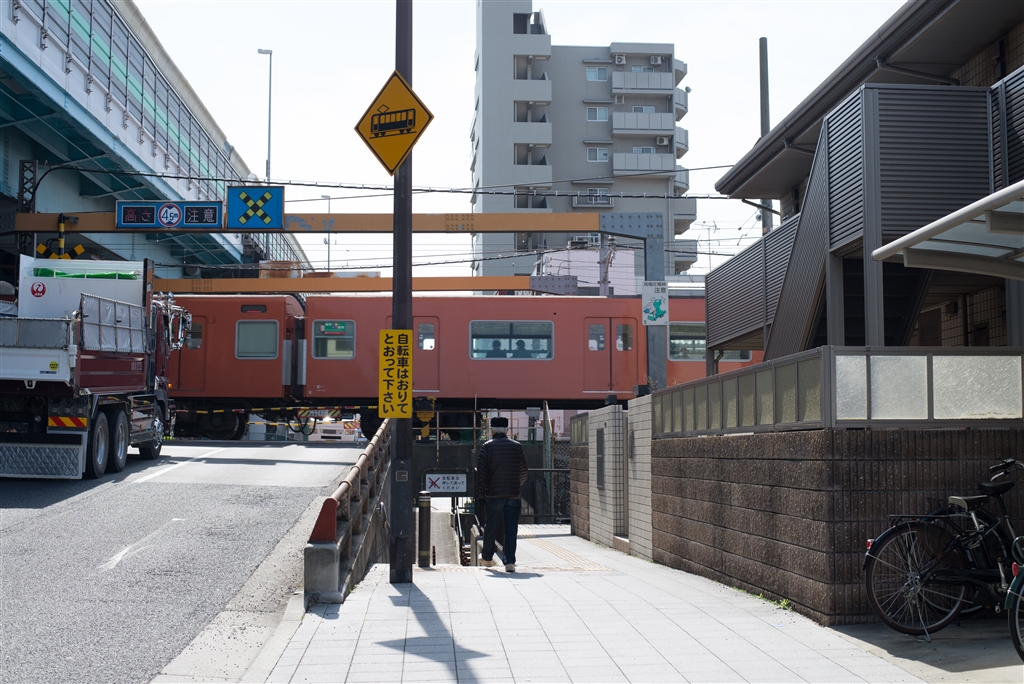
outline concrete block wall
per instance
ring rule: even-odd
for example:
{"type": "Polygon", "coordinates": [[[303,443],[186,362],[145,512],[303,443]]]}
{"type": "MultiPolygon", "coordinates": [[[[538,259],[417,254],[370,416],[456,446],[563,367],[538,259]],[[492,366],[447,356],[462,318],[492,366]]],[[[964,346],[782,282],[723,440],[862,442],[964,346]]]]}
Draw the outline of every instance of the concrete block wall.
{"type": "MultiPolygon", "coordinates": [[[[826,430],[655,440],[652,445],[652,516],[654,561],[777,599],[788,598],[798,611],[826,625],[874,621],[866,600],[862,567],[865,539],[876,537],[889,526],[887,515],[926,513],[943,506],[949,494],[975,494],[977,483],[988,479],[987,468],[1004,457],[1024,459],[1024,430],[995,429],[987,430],[826,430]]],[[[1024,524],[1024,481],[1003,497],[1016,530],[1024,524]]]]}
{"type": "Polygon", "coordinates": [[[653,559],[651,489],[651,397],[647,396],[630,401],[628,405],[628,430],[633,436],[633,454],[627,454],[628,472],[628,533],[630,554],[649,560],[653,559]]]}
{"type": "Polygon", "coordinates": [[[610,547],[614,546],[614,537],[624,535],[623,494],[624,479],[623,462],[623,452],[625,412],[616,404],[589,413],[589,432],[588,436],[590,489],[589,496],[590,520],[590,540],[610,547]],[[597,435],[599,429],[604,431],[604,488],[598,488],[597,467],[598,460],[597,435]]]}

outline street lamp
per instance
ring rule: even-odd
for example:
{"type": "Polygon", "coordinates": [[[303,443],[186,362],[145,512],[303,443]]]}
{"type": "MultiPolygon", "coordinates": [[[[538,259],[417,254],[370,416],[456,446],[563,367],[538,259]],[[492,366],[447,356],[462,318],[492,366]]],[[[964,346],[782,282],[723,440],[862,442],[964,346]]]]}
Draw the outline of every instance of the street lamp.
{"type": "MultiPolygon", "coordinates": [[[[328,235],[324,241],[327,246],[327,261],[328,271],[330,271],[331,258],[330,254],[331,250],[331,240],[330,229],[331,225],[328,221],[327,228],[328,235]]],[[[326,199],[328,203],[328,216],[331,212],[330,210],[331,196],[329,195],[321,195],[321,199],[326,199]]]]}
{"type": "Polygon", "coordinates": [[[271,165],[271,113],[272,91],[272,57],[273,51],[270,49],[258,49],[258,54],[264,54],[269,56],[268,100],[268,148],[266,164],[266,178],[268,182],[270,181],[271,165]]]}

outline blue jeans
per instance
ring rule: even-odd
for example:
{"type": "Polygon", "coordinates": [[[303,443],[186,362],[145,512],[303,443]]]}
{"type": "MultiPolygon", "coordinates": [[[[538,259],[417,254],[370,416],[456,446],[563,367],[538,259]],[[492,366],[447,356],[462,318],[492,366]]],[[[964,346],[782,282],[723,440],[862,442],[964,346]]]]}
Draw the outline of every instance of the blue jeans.
{"type": "Polygon", "coordinates": [[[486,499],[486,515],[482,556],[483,560],[492,560],[495,552],[495,540],[497,528],[504,522],[504,560],[506,564],[514,564],[516,560],[517,532],[521,509],[521,498],[508,498],[486,499]]]}

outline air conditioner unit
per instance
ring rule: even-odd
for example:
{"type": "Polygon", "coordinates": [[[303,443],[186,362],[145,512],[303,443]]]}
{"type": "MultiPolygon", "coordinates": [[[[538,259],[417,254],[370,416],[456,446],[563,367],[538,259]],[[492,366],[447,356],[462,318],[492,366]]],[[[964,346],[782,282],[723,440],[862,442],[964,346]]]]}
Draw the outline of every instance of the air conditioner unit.
{"type": "Polygon", "coordinates": [[[666,136],[659,136],[656,140],[656,144],[660,146],[665,146],[670,144],[670,137],[666,136]]]}
{"type": "Polygon", "coordinates": [[[616,65],[626,65],[626,55],[619,55],[614,55],[614,60],[616,65]]]}
{"type": "Polygon", "coordinates": [[[660,56],[651,56],[650,59],[650,64],[653,65],[661,65],[662,61],[662,57],[660,56]]]}

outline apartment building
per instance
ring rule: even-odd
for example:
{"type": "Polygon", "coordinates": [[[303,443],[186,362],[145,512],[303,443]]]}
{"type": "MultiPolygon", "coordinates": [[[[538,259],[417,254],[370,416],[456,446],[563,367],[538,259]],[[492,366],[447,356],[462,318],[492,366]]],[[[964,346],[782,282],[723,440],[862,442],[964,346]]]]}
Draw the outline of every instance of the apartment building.
{"type": "MultiPolygon", "coordinates": [[[[665,217],[665,272],[672,275],[688,268],[696,259],[695,240],[676,240],[696,218],[696,201],[690,198],[670,199],[689,190],[688,171],[678,164],[688,149],[688,132],[678,124],[688,109],[688,90],[678,87],[688,68],[676,58],[673,44],[616,43],[606,46],[552,46],[542,12],[533,10],[531,0],[479,0],[477,4],[477,30],[475,114],[470,136],[472,148],[473,202],[475,212],[593,212],[597,211],[659,213],[665,217]]],[[[475,275],[519,275],[533,273],[537,250],[567,246],[572,234],[475,234],[473,241],[475,275]],[[498,260],[492,257],[511,254],[522,255],[498,260]]],[[[643,254],[637,251],[637,274],[643,274],[643,254]]]]}

